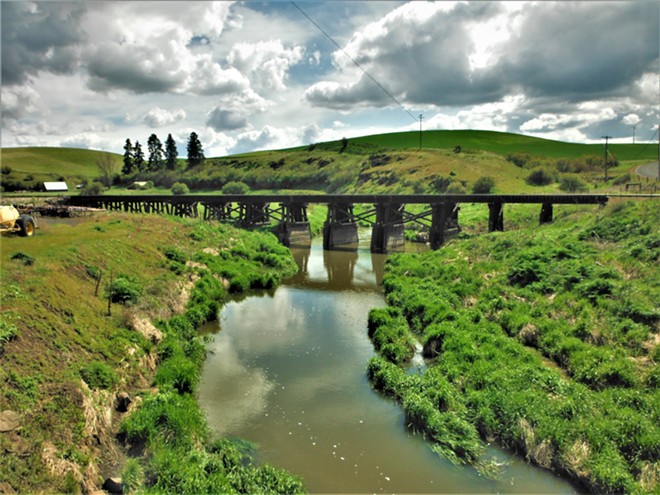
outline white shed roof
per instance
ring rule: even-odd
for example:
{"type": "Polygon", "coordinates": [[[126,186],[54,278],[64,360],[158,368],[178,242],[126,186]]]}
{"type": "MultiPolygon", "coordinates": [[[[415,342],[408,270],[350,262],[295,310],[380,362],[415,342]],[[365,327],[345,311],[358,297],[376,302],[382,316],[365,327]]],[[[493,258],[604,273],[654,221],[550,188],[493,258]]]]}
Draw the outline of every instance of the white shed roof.
{"type": "Polygon", "coordinates": [[[44,182],[44,186],[47,192],[48,191],[68,191],[68,187],[66,183],[67,182],[44,182]]]}

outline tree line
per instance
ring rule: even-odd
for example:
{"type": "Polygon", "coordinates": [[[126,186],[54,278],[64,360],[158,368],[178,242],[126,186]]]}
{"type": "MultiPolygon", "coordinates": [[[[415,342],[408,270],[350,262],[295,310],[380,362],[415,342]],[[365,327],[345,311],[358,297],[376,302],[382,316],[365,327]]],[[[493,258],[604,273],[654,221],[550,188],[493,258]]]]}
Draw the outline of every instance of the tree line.
{"type": "MultiPolygon", "coordinates": [[[[141,144],[136,140],[134,145],[127,137],[124,147],[122,175],[129,175],[142,172],[155,172],[163,170],[175,171],[178,167],[178,150],[175,141],[170,133],[167,137],[164,147],[157,135],[153,132],[148,139],[146,156],[141,144]]],[[[196,132],[191,132],[187,144],[187,169],[204,163],[205,158],[202,145],[196,132]]]]}

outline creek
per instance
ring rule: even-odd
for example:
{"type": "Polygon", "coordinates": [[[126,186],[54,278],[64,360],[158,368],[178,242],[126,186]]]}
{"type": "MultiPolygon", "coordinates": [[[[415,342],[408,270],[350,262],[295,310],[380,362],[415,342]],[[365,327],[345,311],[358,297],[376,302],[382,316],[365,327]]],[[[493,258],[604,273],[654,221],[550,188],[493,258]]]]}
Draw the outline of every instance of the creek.
{"type": "Polygon", "coordinates": [[[457,466],[435,454],[424,439],[406,429],[401,406],[372,389],[366,376],[366,364],[375,354],[367,333],[367,318],[369,309],[386,305],[381,284],[386,256],[370,254],[367,242],[362,241],[357,251],[325,251],[317,239],[309,248],[293,248],[292,252],[300,269],[298,274],[286,280],[276,290],[253,293],[243,299],[230,301],[223,308],[218,320],[207,325],[205,331],[213,333],[200,387],[200,403],[215,434],[244,439],[257,444],[257,461],[281,467],[301,477],[310,493],[578,493],[572,485],[549,472],[526,464],[522,459],[494,447],[488,447],[487,456],[504,464],[499,480],[487,479],[472,467],[457,466]]]}

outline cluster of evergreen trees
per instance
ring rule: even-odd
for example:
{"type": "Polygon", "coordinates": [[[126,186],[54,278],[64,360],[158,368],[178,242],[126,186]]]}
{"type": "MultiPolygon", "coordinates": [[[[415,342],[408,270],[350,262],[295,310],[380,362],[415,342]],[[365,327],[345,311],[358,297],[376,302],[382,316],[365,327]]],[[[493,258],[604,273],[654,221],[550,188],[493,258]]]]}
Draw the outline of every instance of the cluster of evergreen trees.
{"type": "MultiPolygon", "coordinates": [[[[177,159],[178,153],[177,146],[171,134],[168,134],[164,149],[162,143],[155,133],[148,138],[147,145],[148,156],[146,158],[141,145],[137,140],[134,146],[128,138],[125,142],[123,160],[122,175],[128,175],[141,172],[155,172],[161,170],[175,170],[179,167],[177,159]]],[[[191,132],[187,146],[187,167],[189,168],[201,164],[205,159],[202,146],[198,136],[195,132],[191,132]]]]}

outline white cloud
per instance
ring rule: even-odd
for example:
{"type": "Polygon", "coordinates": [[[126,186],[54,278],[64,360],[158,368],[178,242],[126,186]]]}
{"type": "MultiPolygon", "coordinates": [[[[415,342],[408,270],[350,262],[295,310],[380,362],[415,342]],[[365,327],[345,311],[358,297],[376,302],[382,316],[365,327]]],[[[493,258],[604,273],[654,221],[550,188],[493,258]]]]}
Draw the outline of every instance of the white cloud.
{"type": "Polygon", "coordinates": [[[106,149],[112,149],[114,143],[108,142],[108,139],[92,132],[86,132],[84,133],[79,133],[60,140],[58,146],[74,148],[93,149],[101,150],[106,149]]]}
{"type": "Polygon", "coordinates": [[[634,126],[640,123],[641,119],[637,114],[631,113],[632,114],[625,115],[621,121],[624,125],[634,126]]]}
{"type": "Polygon", "coordinates": [[[301,6],[406,108],[401,108],[287,2],[159,2],[110,0],[105,2],[7,3],[2,10],[2,143],[56,146],[62,141],[120,151],[126,137],[144,142],[154,127],[169,126],[183,151],[190,130],[199,133],[208,156],[230,150],[248,151],[401,130],[416,130],[419,126],[406,112],[425,115],[424,128],[481,128],[587,140],[606,135],[629,136],[634,124],[640,137],[657,125],[660,77],[657,41],[660,6],[651,2],[613,2],[606,8],[590,2],[311,2],[301,6]]]}
{"type": "Polygon", "coordinates": [[[28,86],[11,86],[7,87],[3,86],[1,89],[2,109],[3,118],[7,118],[18,119],[30,114],[36,113],[38,109],[38,104],[40,101],[40,96],[35,90],[28,86]]]}
{"type": "Polygon", "coordinates": [[[186,112],[182,109],[171,111],[158,107],[154,107],[146,113],[142,119],[144,123],[153,128],[155,128],[173,124],[186,118],[186,112]]]}
{"type": "Polygon", "coordinates": [[[281,90],[285,88],[285,81],[289,68],[302,60],[305,49],[301,46],[285,47],[280,39],[253,43],[238,43],[233,46],[227,58],[229,64],[248,76],[255,88],[281,90]]]}

